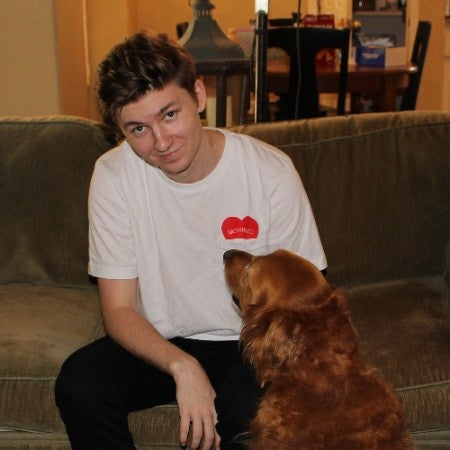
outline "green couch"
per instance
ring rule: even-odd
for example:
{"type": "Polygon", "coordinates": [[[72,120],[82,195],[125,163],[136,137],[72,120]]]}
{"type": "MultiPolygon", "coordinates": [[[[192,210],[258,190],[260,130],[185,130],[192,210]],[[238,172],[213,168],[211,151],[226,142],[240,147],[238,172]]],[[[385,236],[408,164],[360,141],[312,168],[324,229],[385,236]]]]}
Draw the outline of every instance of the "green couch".
{"type": "MultiPolygon", "coordinates": [[[[240,126],[233,129],[272,143],[290,155],[301,175],[310,198],[329,263],[328,278],[346,289],[360,338],[360,350],[366,360],[379,368],[382,375],[393,384],[405,407],[410,429],[420,449],[450,449],[450,322],[448,288],[450,193],[450,113],[401,112],[240,126]]],[[[71,352],[102,335],[103,331],[95,284],[87,276],[87,222],[86,205],[89,182],[95,160],[114,143],[114,138],[100,125],[80,118],[58,116],[45,118],[0,118],[0,449],[64,449],[70,447],[54,401],[54,382],[61,364],[71,352]]],[[[178,416],[175,404],[130,414],[130,426],[140,449],[178,449],[178,416]]]]}

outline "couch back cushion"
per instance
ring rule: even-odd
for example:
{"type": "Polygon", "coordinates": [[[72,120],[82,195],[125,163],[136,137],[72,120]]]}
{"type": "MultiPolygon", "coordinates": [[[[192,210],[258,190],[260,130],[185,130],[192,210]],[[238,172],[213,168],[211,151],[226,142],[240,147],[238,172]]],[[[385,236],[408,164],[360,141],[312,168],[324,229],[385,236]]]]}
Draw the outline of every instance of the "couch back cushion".
{"type": "MultiPolygon", "coordinates": [[[[313,208],[328,260],[330,281],[342,285],[353,285],[365,282],[416,276],[443,275],[447,267],[450,203],[450,113],[400,112],[239,126],[234,129],[273,144],[290,155],[302,178],[313,208]]],[[[115,144],[113,137],[98,124],[84,119],[59,116],[46,118],[22,119],[0,119],[0,283],[27,283],[84,286],[90,284],[87,275],[88,244],[87,197],[90,179],[95,161],[101,154],[115,144]]]]}
{"type": "Polygon", "coordinates": [[[442,275],[446,272],[449,231],[450,197],[450,113],[412,112],[386,113],[240,126],[233,129],[249,134],[274,145],[289,154],[301,176],[312,205],[329,264],[328,273],[331,281],[341,285],[352,285],[370,281],[430,275],[442,275]]]}
{"type": "Polygon", "coordinates": [[[42,118],[0,118],[0,283],[28,283],[81,286],[90,285],[87,274],[88,244],[87,198],[90,179],[96,159],[106,150],[113,146],[114,140],[99,124],[83,119],[64,116],[42,118]]]}

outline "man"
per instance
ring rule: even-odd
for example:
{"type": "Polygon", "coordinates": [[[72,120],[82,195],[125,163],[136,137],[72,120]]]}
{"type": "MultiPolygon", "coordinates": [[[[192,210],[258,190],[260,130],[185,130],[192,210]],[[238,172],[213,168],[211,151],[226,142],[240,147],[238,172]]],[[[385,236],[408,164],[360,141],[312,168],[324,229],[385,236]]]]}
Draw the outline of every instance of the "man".
{"type": "Polygon", "coordinates": [[[236,435],[245,431],[257,406],[260,390],[255,382],[251,366],[242,361],[238,346],[241,320],[224,281],[222,255],[228,249],[237,248],[263,254],[281,247],[297,252],[323,269],[326,261],[308,200],[297,173],[288,157],[272,147],[249,137],[202,126],[199,114],[206,105],[205,87],[196,74],[194,64],[188,53],[165,36],[151,37],[139,33],[114,48],[101,64],[98,73],[98,100],[104,121],[125,137],[124,142],[98,159],[92,179],[89,198],[90,242],[89,273],[97,278],[104,325],[107,336],[76,352],[64,363],[56,384],[56,400],[73,447],[77,449],[122,449],[135,448],[127,424],[129,412],[177,400],[180,417],[180,445],[187,445],[188,431],[192,431],[192,448],[240,448],[236,435]]]}

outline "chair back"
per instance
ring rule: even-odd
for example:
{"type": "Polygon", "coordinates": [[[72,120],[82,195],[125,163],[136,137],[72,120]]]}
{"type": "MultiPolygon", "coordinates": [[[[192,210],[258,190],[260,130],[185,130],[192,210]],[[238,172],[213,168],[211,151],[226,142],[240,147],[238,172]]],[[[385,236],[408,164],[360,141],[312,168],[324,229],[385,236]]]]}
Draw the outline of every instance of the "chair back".
{"type": "Polygon", "coordinates": [[[411,58],[411,62],[417,66],[417,72],[410,74],[408,87],[405,89],[400,107],[400,110],[414,110],[415,108],[421,79],[428,46],[429,39],[431,32],[431,23],[428,21],[419,21],[417,29],[412,53],[411,58]]]}
{"type": "Polygon", "coordinates": [[[348,68],[349,36],[349,29],[340,30],[327,28],[303,27],[282,27],[280,28],[268,28],[268,48],[278,47],[285,51],[290,56],[289,91],[287,105],[287,119],[320,117],[324,115],[319,108],[319,94],[316,73],[316,56],[319,51],[327,48],[340,49],[341,54],[337,114],[342,116],[345,112],[345,102],[348,68]]]}
{"type": "Polygon", "coordinates": [[[291,18],[269,18],[268,21],[269,26],[275,27],[294,26],[295,22],[295,20],[292,16],[291,18]]]}

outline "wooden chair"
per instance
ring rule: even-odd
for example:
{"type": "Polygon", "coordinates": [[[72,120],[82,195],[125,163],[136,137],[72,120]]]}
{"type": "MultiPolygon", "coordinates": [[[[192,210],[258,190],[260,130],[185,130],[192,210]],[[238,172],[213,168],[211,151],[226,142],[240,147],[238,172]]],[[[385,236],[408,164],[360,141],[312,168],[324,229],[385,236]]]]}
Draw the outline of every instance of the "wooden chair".
{"type": "Polygon", "coordinates": [[[291,17],[292,18],[268,18],[268,25],[271,27],[275,27],[294,26],[295,24],[295,19],[291,17]]]}
{"type": "MultiPolygon", "coordinates": [[[[267,19],[269,28],[270,27],[287,27],[285,26],[291,27],[295,25],[297,21],[295,16],[288,18],[269,18],[267,19]]],[[[256,19],[252,19],[249,23],[254,26],[256,25],[256,19]]]]}
{"type": "Polygon", "coordinates": [[[289,86],[288,94],[281,99],[281,109],[277,119],[284,119],[309,118],[323,116],[327,114],[319,109],[319,95],[316,74],[316,56],[319,51],[326,48],[339,49],[341,53],[339,87],[337,107],[337,115],[345,115],[345,103],[348,68],[349,36],[349,29],[342,30],[325,28],[299,27],[268,28],[268,48],[280,48],[286,52],[290,58],[289,86]]]}
{"type": "Polygon", "coordinates": [[[414,110],[415,108],[422,74],[427,51],[428,44],[431,31],[431,23],[427,21],[419,21],[417,29],[412,53],[411,58],[411,62],[417,66],[417,72],[410,74],[408,87],[404,91],[400,107],[400,110],[414,110]]]}

